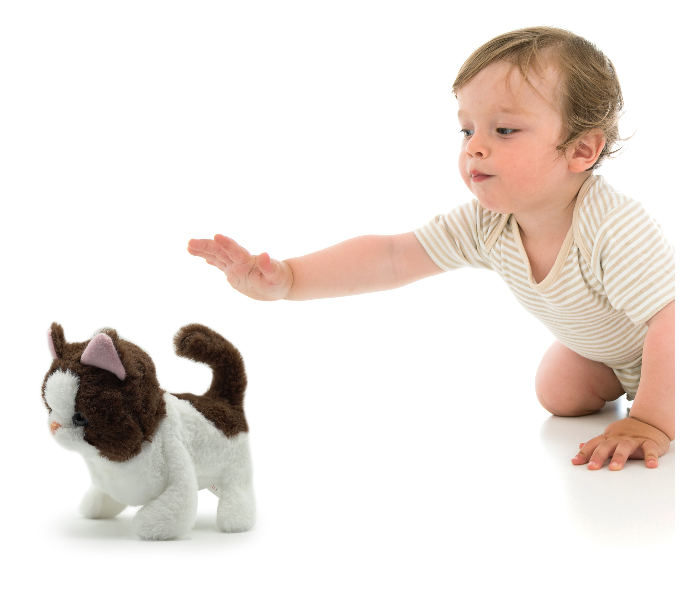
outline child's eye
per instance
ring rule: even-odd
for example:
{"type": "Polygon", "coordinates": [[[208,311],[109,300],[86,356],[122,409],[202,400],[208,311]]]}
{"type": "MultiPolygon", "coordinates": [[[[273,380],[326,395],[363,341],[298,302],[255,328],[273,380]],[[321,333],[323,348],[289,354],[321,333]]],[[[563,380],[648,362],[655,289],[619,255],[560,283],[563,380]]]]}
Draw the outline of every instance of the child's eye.
{"type": "Polygon", "coordinates": [[[508,135],[513,133],[517,131],[518,130],[506,128],[497,128],[496,130],[499,134],[504,135],[508,135]]]}
{"type": "Polygon", "coordinates": [[[474,134],[473,130],[463,129],[459,132],[462,133],[465,138],[467,138],[474,134]]]}

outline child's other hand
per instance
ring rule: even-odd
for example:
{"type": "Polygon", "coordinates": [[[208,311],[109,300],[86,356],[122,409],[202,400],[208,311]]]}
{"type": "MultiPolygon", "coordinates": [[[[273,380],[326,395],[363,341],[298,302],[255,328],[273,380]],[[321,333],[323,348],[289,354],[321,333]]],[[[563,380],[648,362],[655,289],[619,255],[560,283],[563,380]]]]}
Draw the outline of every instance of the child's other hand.
{"type": "Polygon", "coordinates": [[[285,298],[291,289],[293,281],[293,275],[289,266],[283,261],[273,260],[266,252],[259,255],[252,255],[232,239],[218,233],[213,240],[205,239],[193,239],[189,241],[187,250],[191,255],[204,258],[206,262],[218,268],[225,274],[230,285],[239,292],[253,299],[266,301],[277,300],[285,298]]]}
{"type": "Polygon", "coordinates": [[[602,467],[608,457],[613,457],[608,469],[617,471],[622,469],[627,459],[645,459],[647,468],[656,468],[658,464],[658,458],[667,452],[670,446],[670,438],[657,428],[629,417],[610,424],[602,434],[580,445],[580,452],[572,459],[572,463],[576,465],[588,463],[589,470],[596,470],[602,467]]]}

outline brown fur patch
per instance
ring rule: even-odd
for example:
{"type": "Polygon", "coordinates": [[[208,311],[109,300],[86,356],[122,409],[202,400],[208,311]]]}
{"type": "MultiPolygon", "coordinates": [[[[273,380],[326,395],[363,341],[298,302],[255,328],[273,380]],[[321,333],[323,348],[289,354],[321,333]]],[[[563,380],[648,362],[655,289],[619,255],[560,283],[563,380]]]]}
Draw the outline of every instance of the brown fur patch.
{"type": "Polygon", "coordinates": [[[163,392],[158,383],[154,365],[148,354],[134,344],[120,338],[113,329],[103,330],[113,341],[119,357],[126,370],[126,378],[121,382],[116,375],[100,368],[81,364],[80,359],[89,342],[66,343],[61,325],[54,323],[51,328],[53,342],[58,358],[54,359],[42,385],[42,398],[47,378],[57,370],[70,370],[81,379],[75,402],[75,411],[83,414],[88,421],[84,435],[84,440],[99,450],[101,456],[116,462],[123,462],[138,454],[144,442],[150,442],[158,425],[166,413],[163,392]]]}
{"type": "Polygon", "coordinates": [[[248,427],[243,408],[243,404],[247,381],[244,364],[241,354],[231,343],[214,331],[200,324],[191,324],[180,329],[174,339],[176,355],[207,364],[212,368],[213,378],[210,388],[201,396],[188,393],[178,393],[173,395],[190,403],[228,437],[232,437],[241,432],[248,432],[248,427]]]}
{"type": "MultiPolygon", "coordinates": [[[[101,456],[116,462],[124,462],[138,454],[143,443],[151,441],[158,425],[166,414],[166,405],[156,375],[155,366],[147,353],[132,343],[121,339],[113,328],[101,330],[112,339],[127,376],[122,381],[114,374],[101,368],[82,364],[80,359],[89,342],[66,343],[62,326],[54,322],[51,327],[51,336],[58,358],[54,359],[42,385],[42,397],[46,406],[50,410],[43,394],[48,377],[58,370],[71,371],[79,377],[80,382],[75,402],[75,411],[83,414],[89,423],[85,427],[84,440],[99,450],[101,456]]],[[[200,324],[191,324],[180,329],[174,339],[176,355],[209,365],[214,372],[210,389],[202,396],[186,393],[172,395],[189,402],[206,418],[228,437],[248,431],[243,405],[247,379],[241,354],[230,342],[212,330],[200,324]]]]}

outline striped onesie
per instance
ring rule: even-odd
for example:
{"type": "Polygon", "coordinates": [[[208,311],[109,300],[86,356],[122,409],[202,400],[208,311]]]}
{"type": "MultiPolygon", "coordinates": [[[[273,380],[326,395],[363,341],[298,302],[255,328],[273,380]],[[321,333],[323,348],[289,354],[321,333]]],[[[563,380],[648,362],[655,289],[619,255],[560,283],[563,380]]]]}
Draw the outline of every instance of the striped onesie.
{"type": "Polygon", "coordinates": [[[544,324],[560,342],[580,355],[608,366],[615,372],[629,400],[634,398],[640,381],[643,346],[647,329],[646,322],[675,298],[675,270],[674,249],[664,236],[657,222],[644,209],[640,203],[618,192],[599,175],[591,175],[583,184],[576,198],[572,224],[550,273],[539,284],[533,279],[515,216],[487,211],[475,199],[433,219],[414,233],[433,261],[445,271],[468,267],[489,269],[498,273],[524,308],[544,324]]]}

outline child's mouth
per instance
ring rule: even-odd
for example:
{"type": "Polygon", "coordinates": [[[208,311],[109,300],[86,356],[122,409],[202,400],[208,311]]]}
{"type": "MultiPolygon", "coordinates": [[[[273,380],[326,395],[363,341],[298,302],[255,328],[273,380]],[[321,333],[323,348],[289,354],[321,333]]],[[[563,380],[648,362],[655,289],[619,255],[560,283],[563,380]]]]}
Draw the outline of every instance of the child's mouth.
{"type": "Polygon", "coordinates": [[[472,172],[471,177],[473,182],[481,182],[493,176],[485,174],[476,172],[472,172]]]}

